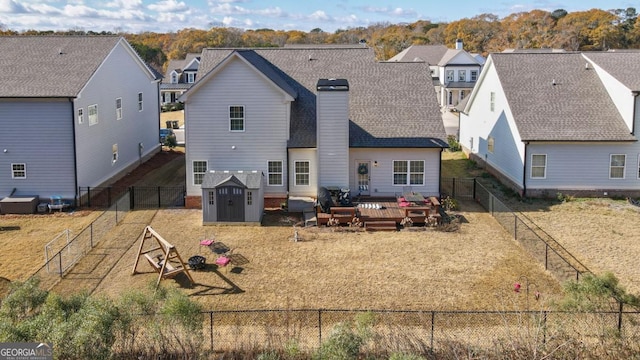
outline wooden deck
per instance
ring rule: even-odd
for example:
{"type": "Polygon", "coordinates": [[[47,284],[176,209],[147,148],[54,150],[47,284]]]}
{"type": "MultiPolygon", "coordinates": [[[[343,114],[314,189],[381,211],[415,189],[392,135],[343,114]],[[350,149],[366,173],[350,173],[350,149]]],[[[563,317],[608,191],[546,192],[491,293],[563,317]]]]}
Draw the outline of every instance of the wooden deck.
{"type": "Polygon", "coordinates": [[[331,207],[331,213],[324,213],[318,210],[316,217],[318,226],[327,225],[332,218],[339,222],[340,225],[346,225],[353,221],[355,218],[366,227],[367,223],[372,224],[385,222],[387,224],[392,221],[398,226],[407,217],[411,218],[414,224],[424,224],[429,216],[435,216],[440,223],[439,202],[434,198],[436,202],[429,206],[414,206],[400,207],[397,201],[391,199],[380,201],[366,201],[354,204],[356,206],[350,207],[331,207]]]}

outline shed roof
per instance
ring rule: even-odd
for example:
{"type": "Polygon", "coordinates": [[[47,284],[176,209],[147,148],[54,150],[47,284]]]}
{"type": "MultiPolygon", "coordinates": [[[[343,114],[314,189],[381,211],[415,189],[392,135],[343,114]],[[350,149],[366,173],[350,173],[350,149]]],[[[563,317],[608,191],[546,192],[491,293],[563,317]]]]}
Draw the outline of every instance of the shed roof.
{"type": "Polygon", "coordinates": [[[262,177],[263,176],[262,172],[256,171],[209,171],[204,175],[201,187],[204,189],[210,189],[215,188],[229,182],[233,182],[239,185],[241,185],[249,189],[260,189],[263,180],[262,177]]]}

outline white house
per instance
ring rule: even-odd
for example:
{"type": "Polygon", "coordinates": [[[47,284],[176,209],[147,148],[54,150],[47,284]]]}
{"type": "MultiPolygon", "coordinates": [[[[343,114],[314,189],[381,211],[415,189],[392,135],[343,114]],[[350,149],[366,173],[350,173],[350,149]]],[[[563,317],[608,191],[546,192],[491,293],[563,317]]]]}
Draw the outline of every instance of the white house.
{"type": "Polygon", "coordinates": [[[192,53],[188,53],[184,59],[173,59],[169,61],[165,74],[160,87],[161,104],[166,104],[175,103],[182,94],[196,82],[200,59],[200,54],[192,53]]]}
{"type": "Polygon", "coordinates": [[[560,53],[543,53],[496,53],[490,55],[476,87],[460,118],[460,143],[471,158],[486,164],[487,168],[523,196],[554,196],[559,193],[606,196],[637,196],[640,192],[640,147],[637,136],[640,125],[639,97],[640,89],[640,52],[560,53]]]}
{"type": "Polygon", "coordinates": [[[438,101],[441,107],[449,109],[455,108],[461,101],[470,94],[476,82],[484,64],[484,59],[481,55],[467,53],[463,48],[463,42],[458,38],[455,49],[449,49],[443,45],[413,45],[404,50],[388,60],[394,62],[423,61],[429,64],[432,78],[435,89],[438,94],[438,101]]]}
{"type": "Polygon", "coordinates": [[[372,50],[364,48],[270,48],[247,50],[205,49],[201,55],[200,80],[180,98],[185,104],[187,180],[187,207],[205,206],[216,199],[203,198],[202,183],[210,171],[241,171],[263,173],[264,206],[277,206],[291,197],[317,197],[318,187],[350,188],[354,196],[394,196],[408,186],[426,195],[439,195],[440,163],[441,152],[447,145],[439,108],[433,92],[427,65],[423,63],[376,63],[372,50]]]}
{"type": "Polygon", "coordinates": [[[0,120],[3,131],[0,159],[0,196],[19,195],[36,195],[47,200],[54,196],[70,201],[76,200],[79,194],[79,187],[94,187],[106,185],[126,173],[159,150],[159,85],[155,75],[141,59],[124,38],[113,36],[4,36],[0,38],[0,120]]]}

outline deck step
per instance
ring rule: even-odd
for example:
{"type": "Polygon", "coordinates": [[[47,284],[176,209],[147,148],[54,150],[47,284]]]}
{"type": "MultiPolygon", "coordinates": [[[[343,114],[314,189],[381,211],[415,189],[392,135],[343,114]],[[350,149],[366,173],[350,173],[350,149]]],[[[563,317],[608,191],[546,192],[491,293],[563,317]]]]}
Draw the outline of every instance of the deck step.
{"type": "Polygon", "coordinates": [[[364,224],[364,228],[368,231],[396,231],[397,229],[397,225],[395,221],[371,221],[369,222],[365,222],[364,224]]]}

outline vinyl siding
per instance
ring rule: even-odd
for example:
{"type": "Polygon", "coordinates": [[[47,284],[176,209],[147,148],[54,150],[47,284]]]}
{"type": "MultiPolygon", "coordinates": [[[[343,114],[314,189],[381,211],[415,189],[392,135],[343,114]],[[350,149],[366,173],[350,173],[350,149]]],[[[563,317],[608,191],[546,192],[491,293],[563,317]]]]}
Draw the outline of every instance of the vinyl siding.
{"type": "Polygon", "coordinates": [[[290,186],[289,193],[290,196],[296,196],[317,197],[318,182],[317,181],[318,177],[317,170],[318,166],[316,161],[317,157],[317,153],[316,149],[291,149],[289,157],[289,182],[290,186]],[[295,185],[295,181],[294,177],[295,173],[294,168],[296,161],[310,161],[310,182],[308,186],[304,185],[300,186],[295,185]]]}
{"type": "Polygon", "coordinates": [[[0,197],[8,196],[15,187],[17,195],[38,195],[42,198],[48,198],[52,195],[59,195],[67,199],[73,199],[75,195],[75,183],[73,145],[73,124],[72,103],[67,99],[5,100],[0,102],[0,123],[2,127],[2,145],[0,145],[0,197]],[[11,163],[26,163],[27,179],[12,179],[11,163]]]}
{"type": "Polygon", "coordinates": [[[586,190],[608,189],[625,190],[636,190],[640,188],[640,181],[638,177],[638,159],[640,152],[640,145],[636,143],[624,144],[604,143],[531,143],[527,151],[529,157],[533,154],[547,154],[547,160],[546,179],[530,179],[530,160],[528,160],[527,170],[527,189],[533,189],[586,190]],[[626,154],[625,179],[609,179],[610,154],[626,154]]]}
{"type": "Polygon", "coordinates": [[[371,161],[372,165],[370,169],[370,195],[383,197],[392,196],[402,193],[403,189],[403,185],[393,185],[393,160],[425,160],[425,171],[424,186],[420,186],[412,185],[412,190],[421,193],[426,196],[439,196],[440,169],[441,149],[358,149],[352,148],[349,156],[351,167],[349,170],[349,181],[352,194],[357,195],[357,176],[356,161],[363,161],[367,160],[371,161]],[[377,161],[378,165],[374,166],[374,161],[377,161]]]}
{"type": "Polygon", "coordinates": [[[128,167],[140,161],[141,157],[158,149],[159,145],[159,97],[157,85],[120,42],[95,73],[75,101],[75,114],[81,106],[84,112],[84,124],[78,124],[75,115],[78,168],[78,186],[100,186],[128,167]],[[88,105],[98,104],[98,123],[89,127],[88,105]],[[122,119],[116,121],[116,98],[122,98],[122,119]],[[118,160],[112,164],[112,148],[114,144],[118,144],[118,160]],[[143,110],[138,112],[138,95],[141,91],[143,95],[143,110]],[[143,143],[143,153],[139,152],[139,143],[143,143]]]}
{"type": "Polygon", "coordinates": [[[268,161],[282,160],[285,165],[283,186],[265,186],[265,194],[286,194],[286,174],[287,144],[289,129],[289,102],[283,101],[283,93],[242,61],[238,59],[233,59],[211,79],[207,79],[197,91],[190,95],[185,106],[185,116],[187,175],[187,195],[201,196],[200,185],[193,185],[192,160],[208,160],[208,170],[258,170],[268,175],[268,161]],[[244,106],[245,124],[245,132],[229,132],[229,106],[244,106]]]}
{"type": "Polygon", "coordinates": [[[347,91],[319,91],[317,95],[317,131],[318,135],[317,139],[318,143],[318,182],[319,186],[331,186],[344,187],[348,186],[349,178],[349,130],[348,126],[349,122],[348,116],[349,106],[349,95],[347,91]]]}

